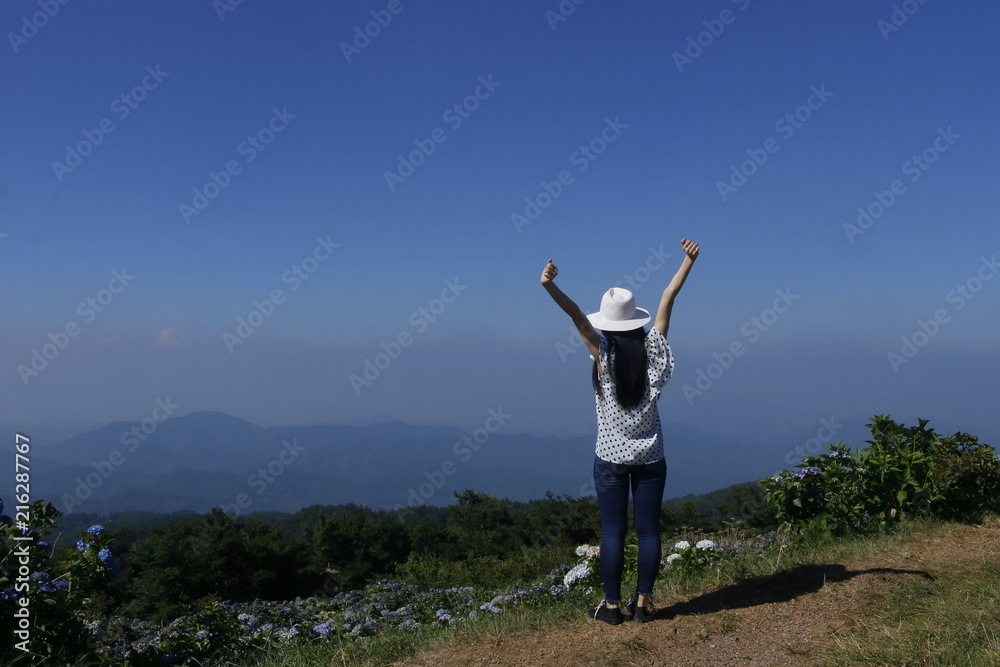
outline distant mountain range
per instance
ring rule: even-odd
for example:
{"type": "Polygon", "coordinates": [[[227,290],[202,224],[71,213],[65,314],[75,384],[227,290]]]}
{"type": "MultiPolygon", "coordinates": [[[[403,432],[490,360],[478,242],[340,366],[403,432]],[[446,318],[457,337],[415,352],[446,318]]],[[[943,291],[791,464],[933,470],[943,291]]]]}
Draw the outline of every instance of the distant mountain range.
{"type": "MultiPolygon", "coordinates": [[[[468,488],[521,502],[546,496],[546,492],[575,496],[592,495],[593,435],[565,438],[450,426],[409,424],[397,421],[350,425],[337,424],[264,428],[220,412],[196,412],[158,422],[115,422],[62,439],[66,431],[41,428],[31,432],[31,497],[50,501],[62,512],[107,513],[126,510],[164,512],[187,510],[204,513],[217,506],[241,514],[257,511],[295,511],[308,505],[353,503],[381,510],[414,504],[448,505],[454,499],[453,492],[468,488]]],[[[813,417],[766,430],[763,423],[746,423],[742,431],[731,423],[711,431],[673,422],[664,422],[668,469],[667,498],[706,492],[762,477],[795,465],[801,452],[840,440],[859,447],[867,437],[866,418],[838,419],[823,432],[823,421],[813,417]]],[[[3,450],[12,450],[12,439],[4,438],[3,450]]],[[[9,498],[6,479],[0,497],[9,498]]],[[[0,430],[11,434],[14,428],[0,426],[0,430]]],[[[943,433],[959,429],[938,428],[943,433]]]]}

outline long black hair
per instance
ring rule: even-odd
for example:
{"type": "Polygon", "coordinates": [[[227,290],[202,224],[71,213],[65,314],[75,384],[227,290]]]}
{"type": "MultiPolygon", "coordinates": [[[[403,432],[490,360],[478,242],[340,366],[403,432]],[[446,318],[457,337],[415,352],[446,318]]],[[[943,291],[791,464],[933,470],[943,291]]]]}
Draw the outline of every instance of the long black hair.
{"type": "MultiPolygon", "coordinates": [[[[625,409],[632,409],[638,406],[646,394],[648,387],[648,357],[645,345],[646,331],[640,327],[629,331],[603,331],[604,336],[608,339],[608,357],[611,376],[615,385],[617,402],[625,409]]],[[[598,373],[598,364],[599,360],[595,359],[592,376],[592,380],[595,391],[599,396],[602,390],[598,373]]]]}

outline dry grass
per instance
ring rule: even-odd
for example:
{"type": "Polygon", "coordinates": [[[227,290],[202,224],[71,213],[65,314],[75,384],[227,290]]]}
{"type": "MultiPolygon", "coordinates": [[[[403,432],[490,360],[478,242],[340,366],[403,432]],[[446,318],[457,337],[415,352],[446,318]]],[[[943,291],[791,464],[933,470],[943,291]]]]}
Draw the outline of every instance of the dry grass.
{"type": "Polygon", "coordinates": [[[394,664],[407,667],[544,664],[556,667],[594,665],[903,665],[1000,665],[996,630],[1000,625],[996,600],[1000,599],[1000,566],[994,560],[1000,552],[1000,522],[993,520],[982,527],[921,522],[892,537],[834,542],[797,554],[778,557],[762,565],[756,575],[667,600],[658,621],[644,625],[608,626],[583,619],[527,634],[512,634],[498,643],[475,642],[446,645],[394,664]]]}
{"type": "Polygon", "coordinates": [[[641,625],[629,623],[613,627],[587,619],[581,609],[558,602],[539,609],[519,609],[450,631],[419,639],[388,636],[347,648],[343,654],[331,652],[276,656],[260,665],[393,665],[397,667],[429,667],[541,665],[548,667],[643,666],[904,665],[1000,665],[1000,561],[1000,521],[993,519],[981,526],[927,522],[912,523],[893,536],[838,541],[754,560],[752,565],[702,580],[697,588],[661,582],[655,595],[659,608],[657,621],[641,625]]]}

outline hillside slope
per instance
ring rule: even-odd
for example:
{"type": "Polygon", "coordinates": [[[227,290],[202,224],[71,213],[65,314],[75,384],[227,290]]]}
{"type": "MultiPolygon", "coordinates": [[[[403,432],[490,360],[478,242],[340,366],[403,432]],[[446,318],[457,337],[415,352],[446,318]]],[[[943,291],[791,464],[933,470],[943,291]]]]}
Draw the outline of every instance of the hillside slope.
{"type": "Polygon", "coordinates": [[[436,667],[520,665],[563,667],[592,665],[683,666],[858,664],[902,664],[894,654],[897,644],[920,653],[922,659],[942,664],[1000,664],[1000,642],[988,629],[1000,613],[986,590],[985,605],[960,588],[981,570],[996,573],[1000,542],[1000,521],[993,520],[984,526],[940,525],[914,535],[887,538],[862,547],[844,547],[842,557],[674,600],[660,600],[659,620],[643,625],[628,623],[614,627],[586,619],[521,635],[498,636],[469,643],[447,645],[395,664],[399,667],[436,667]],[[978,647],[966,654],[958,638],[978,635],[978,647]],[[948,607],[936,600],[951,600],[948,607]]]}

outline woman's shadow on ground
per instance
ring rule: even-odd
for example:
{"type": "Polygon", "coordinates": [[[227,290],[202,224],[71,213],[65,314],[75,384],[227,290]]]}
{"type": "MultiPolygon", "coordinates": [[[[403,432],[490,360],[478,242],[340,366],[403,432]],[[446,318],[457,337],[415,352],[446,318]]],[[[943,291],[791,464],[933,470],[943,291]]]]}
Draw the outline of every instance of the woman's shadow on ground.
{"type": "Polygon", "coordinates": [[[888,568],[876,568],[852,571],[839,564],[812,564],[799,566],[792,569],[761,577],[751,578],[658,610],[655,615],[656,620],[670,619],[676,616],[709,614],[729,609],[745,608],[770,603],[786,602],[802,595],[820,590],[826,583],[846,581],[860,575],[871,574],[915,575],[933,581],[932,575],[925,571],[888,568]]]}

